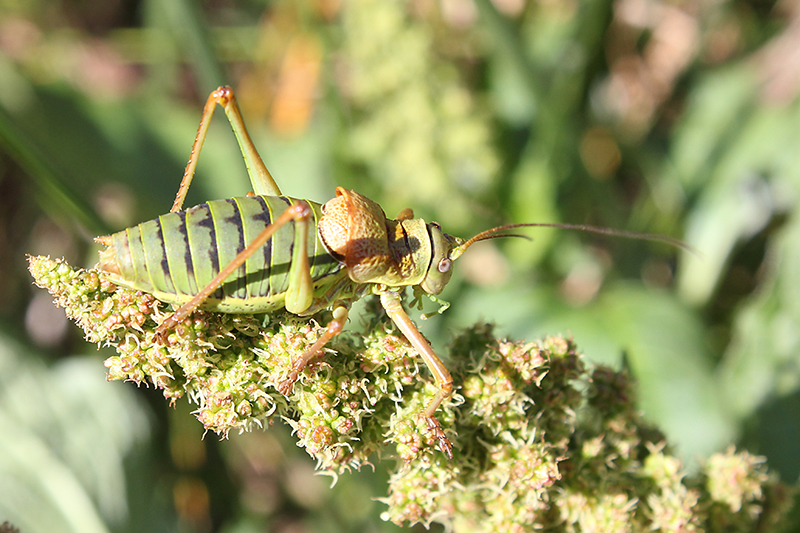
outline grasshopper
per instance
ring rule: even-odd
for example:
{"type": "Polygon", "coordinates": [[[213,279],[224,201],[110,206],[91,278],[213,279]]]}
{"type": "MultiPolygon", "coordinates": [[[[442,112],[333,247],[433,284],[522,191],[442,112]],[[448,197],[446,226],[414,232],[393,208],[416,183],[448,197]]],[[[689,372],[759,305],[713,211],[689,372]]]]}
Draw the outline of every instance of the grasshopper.
{"type": "Polygon", "coordinates": [[[414,218],[412,210],[405,209],[394,219],[387,218],[381,206],[357,192],[337,187],[336,197],[323,204],[284,196],[258,153],[248,133],[231,88],[226,86],[213,91],[207,99],[189,161],[170,213],[111,235],[96,238],[104,247],[97,267],[115,284],[153,294],[159,300],[179,307],[156,330],[157,341],[168,345],[170,332],[198,308],[225,313],[260,313],[284,309],[302,317],[331,309],[332,317],[321,337],[292,364],[292,368],[277,390],[288,396],[306,364],[321,353],[327,343],[343,331],[352,302],[368,294],[376,294],[388,315],[419,354],[434,377],[437,391],[421,414],[443,453],[452,458],[452,445],[434,414],[454,388],[450,373],[402,307],[402,293],[409,286],[447,307],[436,297],[450,280],[453,262],[472,244],[488,239],[510,235],[497,232],[518,227],[544,226],[583,230],[628,237],[661,240],[684,247],[683,243],[667,237],[570,224],[514,224],[492,228],[466,240],[445,234],[439,224],[414,218]],[[224,109],[241,149],[253,189],[248,196],[211,201],[182,211],[213,113],[218,105],[224,109]]]}

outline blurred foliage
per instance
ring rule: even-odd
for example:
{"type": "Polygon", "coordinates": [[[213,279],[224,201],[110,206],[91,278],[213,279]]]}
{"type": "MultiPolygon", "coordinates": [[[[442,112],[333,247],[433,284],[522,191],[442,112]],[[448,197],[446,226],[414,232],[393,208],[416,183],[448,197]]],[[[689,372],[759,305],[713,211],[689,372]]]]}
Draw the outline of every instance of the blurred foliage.
{"type": "MultiPolygon", "coordinates": [[[[87,530],[283,531],[290,529],[341,531],[393,530],[377,518],[382,506],[368,499],[385,493],[386,472],[344,475],[332,491],[323,490],[306,459],[277,428],[220,442],[203,436],[183,403],[173,412],[143,389],[137,401],[115,385],[78,380],[92,403],[129,402],[128,412],[150,412],[120,430],[117,420],[80,423],[75,435],[55,438],[47,432],[76,429],[64,412],[85,412],[65,385],[64,369],[87,364],[78,356],[90,351],[46,295],[30,286],[23,254],[49,254],[83,266],[97,261],[90,239],[102,227],[118,229],[166,212],[171,205],[207,93],[223,82],[234,87],[257,147],[286,194],[320,201],[330,198],[336,185],[357,189],[382,204],[390,215],[408,206],[462,237],[505,222],[559,221],[669,234],[699,249],[696,257],[659,245],[542,229],[531,233],[533,241],[484,242],[464,255],[444,296],[453,307],[421,326],[442,353],[452,330],[483,319],[514,339],[570,333],[592,361],[626,367],[638,381],[643,414],[664,430],[688,464],[736,441],[766,458],[790,484],[800,475],[798,399],[800,395],[800,193],[800,7],[792,0],[566,0],[263,1],[117,0],[1,0],[0,11],[0,336],[7,376],[37,375],[28,386],[46,414],[23,418],[11,444],[44,458],[22,474],[51,497],[40,518],[87,530]],[[77,516],[62,514],[64,490],[77,516]],[[103,454],[118,454],[117,461],[98,461],[103,454]],[[152,434],[149,450],[137,449],[152,434]]],[[[223,119],[214,121],[188,204],[241,194],[250,188],[235,141],[223,119]]],[[[1,503],[20,489],[2,484],[1,503]]],[[[3,419],[15,413],[3,402],[3,419]]]]}

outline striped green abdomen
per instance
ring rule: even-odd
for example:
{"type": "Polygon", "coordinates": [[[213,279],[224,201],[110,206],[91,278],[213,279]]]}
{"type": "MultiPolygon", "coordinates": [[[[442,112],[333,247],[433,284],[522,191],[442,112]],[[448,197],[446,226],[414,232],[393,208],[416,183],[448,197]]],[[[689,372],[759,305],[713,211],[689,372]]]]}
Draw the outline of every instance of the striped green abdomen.
{"type": "MultiPolygon", "coordinates": [[[[147,292],[168,303],[182,304],[189,300],[206,285],[273,220],[295,201],[286,197],[253,196],[211,201],[176,213],[170,213],[111,235],[112,244],[120,274],[111,278],[118,284],[147,292]]],[[[201,307],[224,312],[265,312],[283,307],[283,297],[288,285],[288,275],[294,242],[294,222],[290,222],[281,228],[233,274],[223,284],[201,307]]],[[[346,276],[344,269],[324,248],[317,235],[317,222],[321,215],[319,203],[308,202],[313,212],[313,220],[309,220],[308,256],[315,285],[315,297],[322,297],[329,286],[346,276]]]]}

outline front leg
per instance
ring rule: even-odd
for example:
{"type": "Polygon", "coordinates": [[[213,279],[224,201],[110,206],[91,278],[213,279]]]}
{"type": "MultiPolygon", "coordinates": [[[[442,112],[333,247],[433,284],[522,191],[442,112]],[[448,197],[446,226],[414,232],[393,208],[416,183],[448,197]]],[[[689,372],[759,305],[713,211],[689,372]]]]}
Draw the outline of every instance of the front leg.
{"type": "Polygon", "coordinates": [[[439,389],[422,414],[430,430],[438,440],[440,450],[452,460],[452,444],[445,434],[434,414],[443,401],[452,394],[453,382],[451,375],[441,360],[435,353],[428,342],[422,335],[404,310],[398,293],[392,292],[384,292],[379,294],[381,302],[388,315],[418,352],[431,372],[439,389]]]}
{"type": "Polygon", "coordinates": [[[333,318],[329,323],[324,334],[307,350],[296,360],[292,364],[292,368],[285,379],[279,384],[277,388],[284,396],[288,396],[291,392],[300,374],[310,361],[318,355],[329,341],[340,334],[344,327],[348,317],[348,311],[346,307],[342,306],[337,306],[333,312],[333,318]]]}

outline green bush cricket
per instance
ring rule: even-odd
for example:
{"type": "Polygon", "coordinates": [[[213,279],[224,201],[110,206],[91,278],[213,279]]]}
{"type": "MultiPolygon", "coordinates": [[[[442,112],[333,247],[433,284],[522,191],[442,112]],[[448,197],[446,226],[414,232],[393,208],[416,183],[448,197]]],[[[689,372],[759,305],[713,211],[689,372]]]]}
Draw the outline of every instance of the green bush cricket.
{"type": "Polygon", "coordinates": [[[402,307],[402,293],[408,286],[442,304],[441,312],[448,305],[436,298],[450,279],[453,263],[472,243],[508,235],[497,232],[518,227],[550,227],[581,230],[639,239],[658,240],[687,249],[685,244],[672,238],[582,225],[537,223],[507,225],[493,228],[466,240],[445,234],[437,223],[414,218],[411,209],[403,210],[396,219],[389,219],[378,204],[355,192],[337,186],[336,197],[323,204],[283,196],[259,155],[247,131],[231,88],[222,86],[209,95],[179,191],[169,213],[111,235],[95,239],[107,248],[101,252],[98,267],[113,283],[152,294],[156,299],[179,307],[156,328],[157,339],[167,345],[171,331],[198,308],[225,313],[259,313],[285,309],[294,314],[306,317],[328,309],[333,314],[324,334],[297,360],[278,388],[282,394],[289,394],[300,373],[345,326],[352,302],[368,294],[376,294],[387,313],[422,358],[432,374],[438,390],[421,414],[443,453],[452,458],[452,445],[435,416],[438,407],[454,390],[450,373],[402,307]],[[247,196],[208,202],[182,211],[182,207],[216,106],[222,106],[240,145],[254,192],[247,196]]]}

